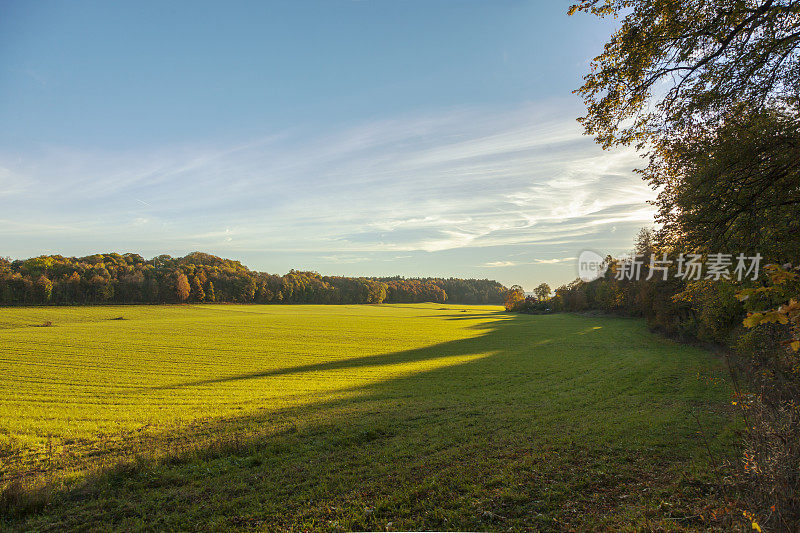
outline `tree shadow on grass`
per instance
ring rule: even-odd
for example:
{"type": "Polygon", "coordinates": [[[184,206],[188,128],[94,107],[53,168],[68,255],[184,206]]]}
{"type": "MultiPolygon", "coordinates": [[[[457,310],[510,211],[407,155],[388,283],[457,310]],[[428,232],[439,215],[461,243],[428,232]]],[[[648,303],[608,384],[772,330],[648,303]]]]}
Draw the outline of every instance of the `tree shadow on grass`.
{"type": "MultiPolygon", "coordinates": [[[[461,355],[469,355],[491,350],[491,344],[500,329],[496,315],[474,315],[470,317],[459,317],[450,318],[446,314],[443,318],[447,320],[462,320],[469,318],[473,320],[494,319],[494,322],[477,324],[466,328],[484,330],[485,334],[479,337],[456,340],[415,349],[323,362],[247,373],[207,379],[141,388],[138,392],[166,390],[196,387],[240,381],[298,374],[336,370],[381,366],[427,361],[461,355]]],[[[514,319],[507,317],[504,321],[514,319]]]]}
{"type": "MultiPolygon", "coordinates": [[[[47,507],[4,524],[11,529],[100,529],[141,530],[256,529],[274,531],[329,531],[407,529],[470,530],[556,530],[668,524],[672,527],[699,528],[697,508],[710,496],[699,439],[689,412],[699,405],[714,407],[724,400],[724,389],[696,381],[695,370],[708,367],[708,356],[698,351],[691,361],[670,362],[663,354],[644,350],[648,333],[632,329],[634,350],[617,344],[619,324],[595,330],[596,318],[519,316],[480,324],[483,335],[407,351],[180,384],[186,387],[320,371],[435,360],[450,356],[483,354],[477,358],[339,391],[325,400],[283,410],[265,409],[243,416],[200,421],[170,432],[132,434],[111,454],[115,464],[97,469],[79,483],[53,492],[47,507]],[[653,376],[672,376],[672,390],[654,397],[653,376]],[[563,339],[585,332],[579,353],[563,339]]],[[[725,430],[720,418],[704,416],[710,435],[725,430]]]]}

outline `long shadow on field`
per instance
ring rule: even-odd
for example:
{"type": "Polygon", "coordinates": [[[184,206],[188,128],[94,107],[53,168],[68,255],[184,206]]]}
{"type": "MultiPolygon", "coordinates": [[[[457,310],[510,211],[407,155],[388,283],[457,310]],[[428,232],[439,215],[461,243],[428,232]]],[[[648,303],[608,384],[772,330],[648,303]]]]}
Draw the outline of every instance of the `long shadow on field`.
{"type": "Polygon", "coordinates": [[[499,312],[490,314],[466,316],[444,315],[445,320],[471,320],[492,319],[493,322],[478,324],[470,328],[488,330],[487,335],[479,337],[447,342],[415,349],[353,358],[274,369],[222,377],[149,387],[142,389],[154,391],[175,389],[281,376],[313,372],[391,365],[429,360],[460,355],[467,355],[492,350],[492,341],[485,337],[497,333],[502,328],[497,326],[500,322],[514,320],[503,313],[499,312]],[[508,318],[497,319],[498,315],[504,315],[508,318]]]}
{"type": "MultiPolygon", "coordinates": [[[[631,322],[564,316],[516,317],[479,324],[480,336],[414,350],[181,385],[186,386],[304,372],[489,353],[486,357],[350,389],[343,397],[281,411],[266,409],[240,417],[202,421],[173,432],[133,435],[114,452],[120,464],[101,468],[78,487],[56,492],[48,508],[0,525],[19,530],[44,529],[336,531],[363,530],[493,530],[514,531],[619,528],[700,527],[697,509],[711,496],[703,476],[690,473],[691,464],[703,465],[699,439],[689,410],[724,402],[724,390],[696,380],[695,372],[709,368],[708,357],[697,351],[689,361],[663,349],[644,350],[650,334],[631,322]],[[569,340],[584,332],[579,349],[569,340]]],[[[704,417],[709,436],[724,427],[719,418],[704,417]]]]}

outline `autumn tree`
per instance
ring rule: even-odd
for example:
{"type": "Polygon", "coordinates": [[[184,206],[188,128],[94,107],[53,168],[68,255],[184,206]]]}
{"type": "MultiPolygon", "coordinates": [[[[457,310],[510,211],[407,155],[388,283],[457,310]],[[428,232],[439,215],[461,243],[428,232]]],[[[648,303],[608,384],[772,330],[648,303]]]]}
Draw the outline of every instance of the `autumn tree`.
{"type": "Polygon", "coordinates": [[[522,287],[518,285],[514,285],[505,293],[505,301],[504,305],[507,311],[517,310],[522,304],[525,300],[525,296],[524,291],[522,287]]]}
{"type": "Polygon", "coordinates": [[[189,296],[190,292],[190,285],[187,276],[181,272],[176,272],[175,281],[175,294],[179,302],[186,301],[189,296]]]}
{"type": "Polygon", "coordinates": [[[206,299],[210,302],[212,302],[216,301],[216,297],[214,294],[214,284],[215,283],[210,280],[209,279],[207,284],[206,282],[206,289],[205,291],[206,295],[206,299]]]}

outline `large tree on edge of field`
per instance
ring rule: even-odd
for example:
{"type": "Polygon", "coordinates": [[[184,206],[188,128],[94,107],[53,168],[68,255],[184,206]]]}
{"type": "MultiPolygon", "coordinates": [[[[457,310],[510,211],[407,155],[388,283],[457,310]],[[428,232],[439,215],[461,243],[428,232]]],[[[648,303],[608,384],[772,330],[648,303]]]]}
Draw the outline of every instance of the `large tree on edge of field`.
{"type": "Polygon", "coordinates": [[[637,143],[642,146],[649,142],[680,135],[690,126],[700,123],[713,123],[745,103],[752,110],[774,105],[796,108],[800,94],[800,0],[583,0],[572,6],[568,13],[587,12],[603,17],[624,15],[620,29],[611,37],[602,54],[595,58],[581,88],[576,91],[584,98],[588,113],[580,119],[587,133],[594,135],[603,146],[637,143]]]}
{"type": "Polygon", "coordinates": [[[584,0],[572,6],[570,13],[581,11],[603,16],[623,16],[621,27],[610,39],[578,91],[587,105],[587,115],[578,120],[605,147],[620,144],[634,144],[650,158],[641,175],[661,193],[656,202],[664,229],[659,236],[673,246],[709,252],[734,252],[759,249],[769,252],[772,260],[797,260],[797,239],[781,238],[781,246],[772,245],[778,232],[796,233],[796,219],[800,217],[800,177],[795,169],[800,157],[796,134],[800,99],[800,0],[584,0]],[[753,231],[757,227],[764,229],[775,226],[776,231],[753,231]]]}
{"type": "Polygon", "coordinates": [[[743,109],[712,131],[700,129],[688,138],[664,144],[662,152],[663,165],[649,177],[660,186],[657,221],[662,223],[660,234],[662,241],[672,246],[714,252],[740,252],[753,256],[760,252],[768,262],[797,262],[800,258],[800,117],[776,110],[750,111],[743,109]]]}
{"type": "MultiPolygon", "coordinates": [[[[588,113],[579,120],[604,148],[633,144],[649,158],[641,174],[652,186],[664,188],[657,201],[664,242],[684,250],[735,253],[731,246],[747,246],[752,252],[768,251],[771,257],[798,263],[797,221],[800,217],[800,159],[796,133],[800,111],[800,0],[582,0],[569,9],[604,16],[622,16],[622,24],[596,59],[578,92],[584,99],[588,113]]],[[[771,359],[761,366],[757,338],[766,339],[764,330],[736,348],[752,363],[753,385],[762,389],[749,414],[745,468],[738,478],[746,489],[737,494],[747,508],[736,506],[756,530],[792,531],[800,531],[800,485],[797,467],[800,451],[787,436],[798,435],[798,417],[791,410],[798,404],[797,353],[800,349],[800,296],[792,283],[789,290],[776,290],[783,302],[778,308],[750,314],[743,324],[751,328],[765,322],[793,325],[787,342],[793,353],[764,342],[771,359]],[[788,380],[781,375],[782,359],[795,371],[788,380]]],[[[772,266],[772,284],[798,280],[798,274],[772,266]]],[[[705,283],[715,302],[722,299],[725,282],[705,283]]],[[[742,300],[771,290],[775,287],[762,287],[737,293],[742,300]]],[[[645,304],[640,291],[640,305],[657,306],[655,299],[645,304]]]]}

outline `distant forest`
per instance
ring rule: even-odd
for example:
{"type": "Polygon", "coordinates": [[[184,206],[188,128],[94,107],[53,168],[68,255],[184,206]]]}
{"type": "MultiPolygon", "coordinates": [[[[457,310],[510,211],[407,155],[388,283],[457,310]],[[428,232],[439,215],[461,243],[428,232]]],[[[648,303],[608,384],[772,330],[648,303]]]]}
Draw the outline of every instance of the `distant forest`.
{"type": "Polygon", "coordinates": [[[60,304],[223,302],[236,303],[291,304],[360,304],[429,302],[471,304],[503,304],[506,287],[492,280],[446,278],[358,277],[323,276],[315,272],[293,270],[284,275],[270,274],[251,270],[239,262],[199,252],[194,252],[184,257],[174,258],[164,254],[148,261],[137,254],[97,254],[80,258],[51,255],[22,260],[0,259],[0,305],[60,304]]]}

